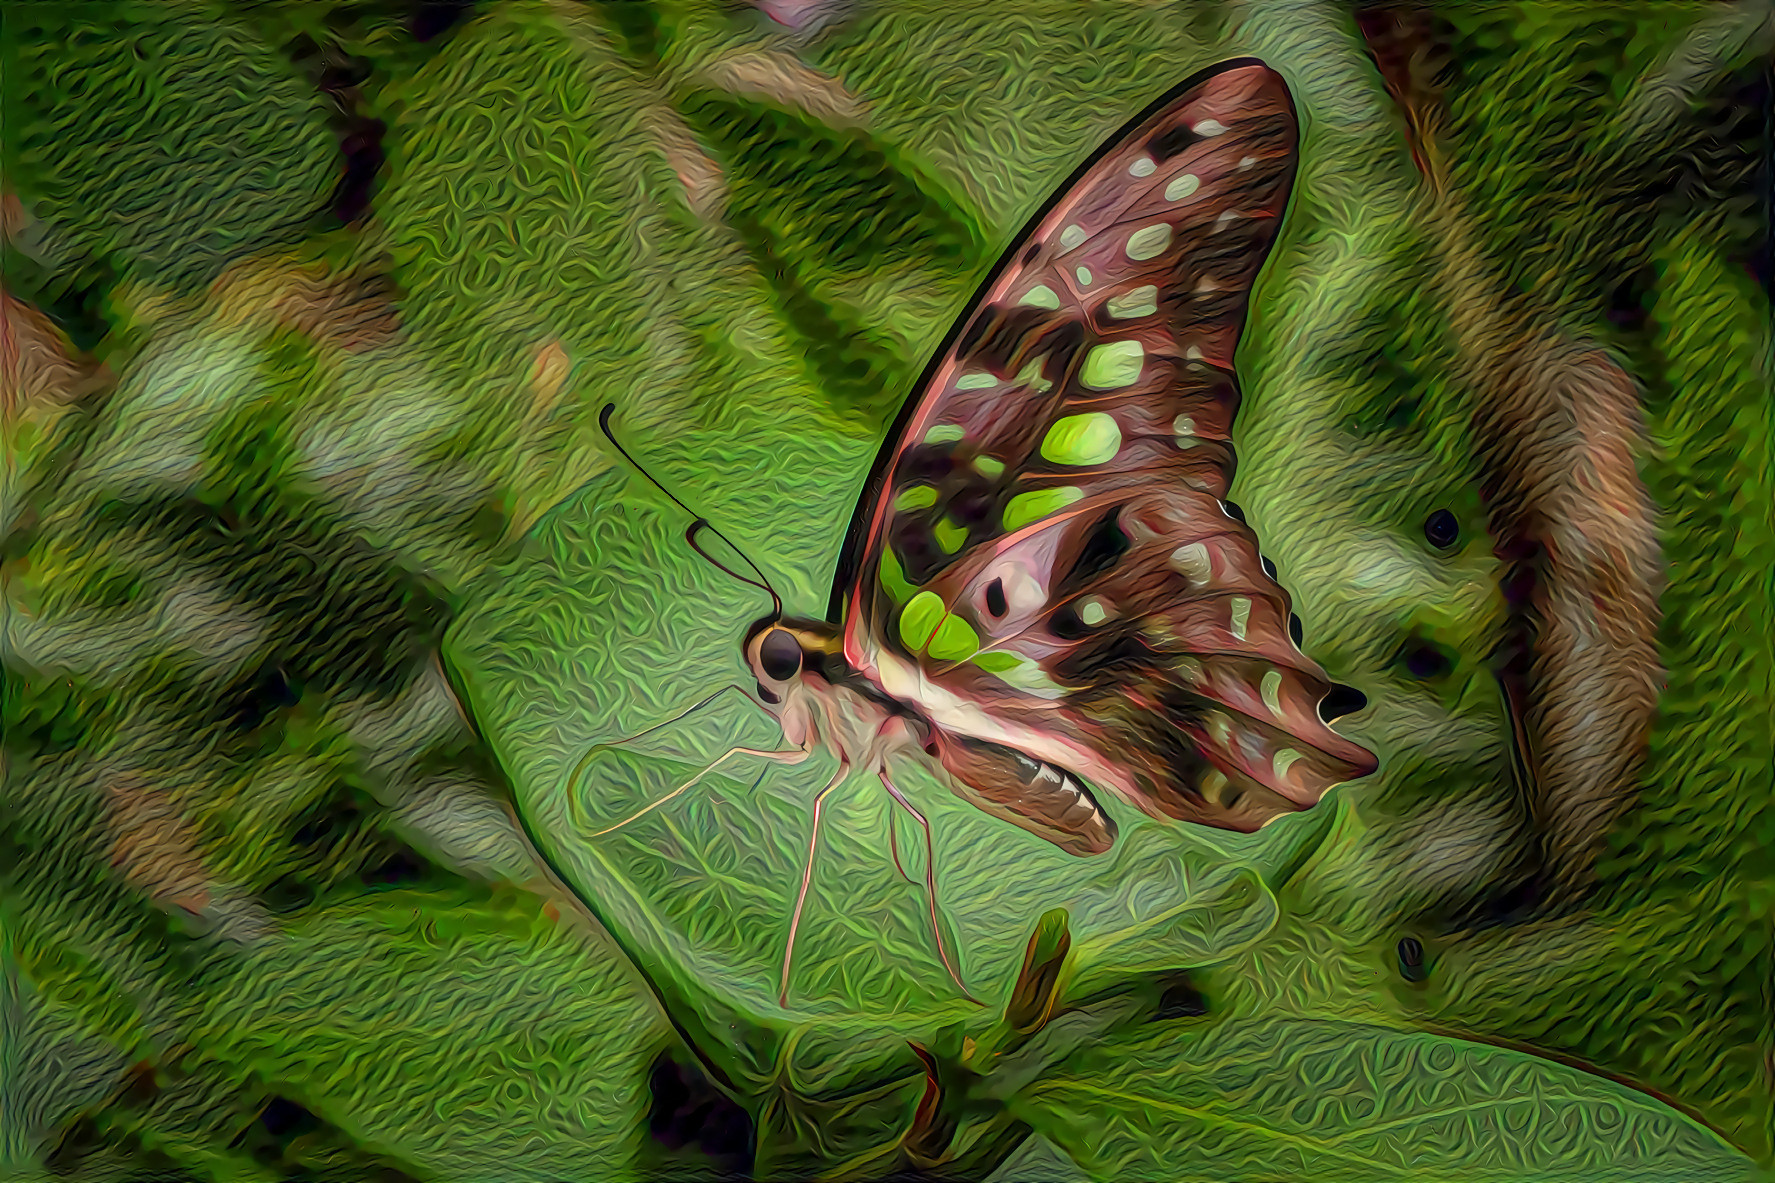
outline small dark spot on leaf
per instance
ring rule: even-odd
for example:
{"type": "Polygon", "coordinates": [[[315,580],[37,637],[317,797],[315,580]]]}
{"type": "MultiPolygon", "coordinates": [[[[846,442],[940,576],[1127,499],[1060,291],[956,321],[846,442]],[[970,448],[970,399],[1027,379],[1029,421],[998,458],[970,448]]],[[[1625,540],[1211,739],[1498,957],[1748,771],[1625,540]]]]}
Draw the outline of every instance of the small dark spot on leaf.
{"type": "Polygon", "coordinates": [[[366,871],[363,876],[364,882],[376,886],[394,886],[406,883],[412,883],[424,878],[428,870],[427,864],[413,851],[401,849],[395,851],[379,864],[366,871]]]}
{"type": "Polygon", "coordinates": [[[1303,644],[1304,634],[1302,623],[1297,614],[1290,613],[1288,628],[1291,639],[1297,648],[1303,644]]]}
{"type": "Polygon", "coordinates": [[[1403,662],[1407,671],[1415,678],[1429,680],[1446,676],[1452,668],[1452,663],[1448,655],[1438,647],[1429,643],[1421,642],[1408,647],[1403,656],[1403,662]]]}
{"type": "Polygon", "coordinates": [[[1412,982],[1422,982],[1426,976],[1424,949],[1420,941],[1413,937],[1408,936],[1399,940],[1396,951],[1400,972],[1405,979],[1412,982]]]}
{"type": "Polygon", "coordinates": [[[471,10],[475,0],[423,0],[413,11],[409,21],[409,27],[415,39],[422,43],[429,42],[444,34],[471,10]]]}
{"type": "Polygon", "coordinates": [[[1266,575],[1273,581],[1278,579],[1278,572],[1275,564],[1265,556],[1260,555],[1260,563],[1266,575]]]}
{"type": "Polygon", "coordinates": [[[1209,1010],[1206,998],[1188,979],[1173,983],[1164,990],[1153,1018],[1156,1021],[1207,1016],[1209,1010]]]}
{"type": "Polygon", "coordinates": [[[1446,550],[1455,544],[1459,537],[1459,523],[1452,512],[1446,509],[1440,509],[1429,515],[1423,526],[1426,539],[1435,547],[1446,550]]]}
{"type": "Polygon", "coordinates": [[[312,886],[290,876],[284,876],[276,880],[260,893],[261,902],[274,914],[289,915],[299,912],[313,904],[316,898],[316,892],[312,886]]]}
{"type": "Polygon", "coordinates": [[[321,1124],[320,1119],[304,1107],[286,1098],[279,1096],[271,1099],[259,1116],[258,1122],[272,1138],[283,1139],[293,1138],[318,1129],[321,1124]]]}
{"type": "Polygon", "coordinates": [[[1232,501],[1228,500],[1223,502],[1224,509],[1228,516],[1244,525],[1247,520],[1242,508],[1232,501]]]}
{"type": "Polygon", "coordinates": [[[357,828],[362,818],[362,811],[350,798],[350,792],[340,784],[321,804],[311,811],[298,827],[292,837],[295,844],[304,848],[331,847],[357,828]]]}

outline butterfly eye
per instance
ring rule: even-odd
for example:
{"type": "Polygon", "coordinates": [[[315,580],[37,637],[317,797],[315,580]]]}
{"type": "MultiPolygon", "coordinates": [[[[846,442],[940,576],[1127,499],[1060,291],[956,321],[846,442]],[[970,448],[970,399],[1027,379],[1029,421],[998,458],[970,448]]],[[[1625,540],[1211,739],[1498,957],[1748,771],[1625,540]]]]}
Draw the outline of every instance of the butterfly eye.
{"type": "Polygon", "coordinates": [[[761,640],[759,650],[759,662],[762,672],[769,678],[779,683],[789,681],[801,671],[803,656],[800,644],[787,629],[773,628],[761,640]]]}

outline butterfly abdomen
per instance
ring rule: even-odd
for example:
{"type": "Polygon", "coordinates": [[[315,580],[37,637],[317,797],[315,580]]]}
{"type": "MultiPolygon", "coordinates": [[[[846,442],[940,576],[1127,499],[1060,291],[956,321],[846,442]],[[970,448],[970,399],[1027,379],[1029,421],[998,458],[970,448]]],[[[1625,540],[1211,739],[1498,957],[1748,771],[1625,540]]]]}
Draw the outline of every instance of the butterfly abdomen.
{"type": "Polygon", "coordinates": [[[1111,848],[1117,832],[1113,822],[1081,783],[1069,773],[995,744],[952,738],[940,746],[940,761],[954,780],[957,793],[986,812],[1008,820],[1075,855],[1099,854],[1111,848]]]}

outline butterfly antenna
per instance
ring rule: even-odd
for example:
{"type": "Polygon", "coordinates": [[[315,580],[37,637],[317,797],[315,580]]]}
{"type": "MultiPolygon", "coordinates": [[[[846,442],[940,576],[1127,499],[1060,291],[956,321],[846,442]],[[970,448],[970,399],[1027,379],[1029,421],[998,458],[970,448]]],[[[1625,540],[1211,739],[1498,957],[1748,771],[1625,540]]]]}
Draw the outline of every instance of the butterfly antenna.
{"type": "Polygon", "coordinates": [[[600,428],[619,453],[639,472],[675,504],[695,519],[685,531],[686,543],[702,558],[720,571],[741,582],[765,591],[773,600],[773,617],[780,617],[783,609],[782,599],[759,567],[725,535],[704,517],[693,510],[649,473],[616,439],[610,427],[610,419],[616,408],[613,402],[602,408],[599,419],[600,428]],[[701,530],[707,530],[723,541],[741,558],[757,577],[753,579],[736,572],[710,555],[701,545],[697,536],[701,530]]]}

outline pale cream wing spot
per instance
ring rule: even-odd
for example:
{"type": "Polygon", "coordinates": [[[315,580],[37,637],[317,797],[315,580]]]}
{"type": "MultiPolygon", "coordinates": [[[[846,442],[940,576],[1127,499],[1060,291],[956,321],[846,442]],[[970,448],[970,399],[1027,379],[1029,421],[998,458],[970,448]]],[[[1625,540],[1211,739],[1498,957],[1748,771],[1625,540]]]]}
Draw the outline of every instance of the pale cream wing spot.
{"type": "Polygon", "coordinates": [[[1192,586],[1202,587],[1212,582],[1213,572],[1211,555],[1206,545],[1200,542],[1193,542],[1177,548],[1170,556],[1170,565],[1189,580],[1192,586]]]}
{"type": "Polygon", "coordinates": [[[1236,640],[1243,642],[1247,639],[1247,631],[1252,603],[1247,597],[1231,597],[1229,617],[1229,630],[1236,640]]]}
{"type": "Polygon", "coordinates": [[[1189,198],[1200,190],[1200,179],[1193,174],[1183,173],[1173,178],[1167,185],[1164,191],[1164,196],[1167,201],[1176,202],[1189,198]]]}

